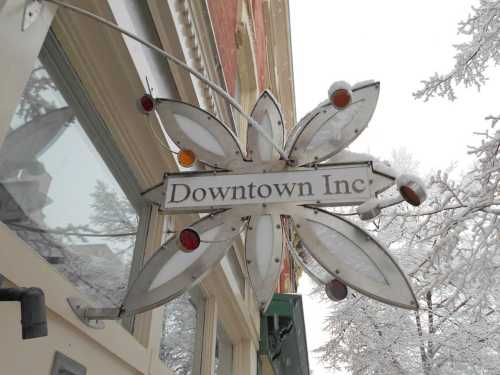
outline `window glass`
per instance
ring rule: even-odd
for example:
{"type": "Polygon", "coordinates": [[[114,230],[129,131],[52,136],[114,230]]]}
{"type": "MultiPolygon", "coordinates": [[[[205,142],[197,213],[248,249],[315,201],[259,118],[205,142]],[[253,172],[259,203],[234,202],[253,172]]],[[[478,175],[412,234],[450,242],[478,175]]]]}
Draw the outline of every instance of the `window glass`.
{"type": "Polygon", "coordinates": [[[73,108],[64,97],[50,73],[50,67],[39,61],[35,65],[5,139],[0,139],[0,219],[42,256],[60,271],[97,305],[120,305],[126,291],[138,224],[137,214],[82,127],[73,108]]]}
{"type": "Polygon", "coordinates": [[[220,322],[218,322],[217,331],[216,343],[215,362],[215,375],[233,375],[233,345],[220,322]]]}
{"type": "Polygon", "coordinates": [[[204,306],[204,301],[200,293],[197,289],[193,289],[165,305],[164,310],[162,330],[162,335],[160,345],[160,359],[177,375],[198,375],[201,370],[201,352],[203,336],[204,306]]]}

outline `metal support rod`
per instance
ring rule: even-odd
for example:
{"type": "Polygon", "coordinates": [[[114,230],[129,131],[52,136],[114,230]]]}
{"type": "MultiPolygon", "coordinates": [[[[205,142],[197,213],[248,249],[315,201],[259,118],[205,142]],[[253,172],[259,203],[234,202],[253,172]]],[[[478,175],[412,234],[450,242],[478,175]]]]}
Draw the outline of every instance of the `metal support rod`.
{"type": "Polygon", "coordinates": [[[381,200],[380,201],[379,205],[380,209],[388,208],[389,207],[402,203],[404,200],[402,196],[401,195],[397,195],[397,196],[392,197],[381,200]]]}
{"type": "Polygon", "coordinates": [[[246,113],[236,100],[232,97],[222,88],[180,60],[155,45],[144,40],[135,34],[120,27],[116,24],[81,8],[68,4],[58,0],[44,0],[63,7],[85,16],[89,17],[103,24],[124,34],[158,53],[172,62],[185,69],[206,84],[216,92],[227,100],[249,123],[252,126],[277,150],[283,160],[290,161],[280,146],[276,144],[263,128],[260,124],[259,124],[250,116],[246,113]]]}

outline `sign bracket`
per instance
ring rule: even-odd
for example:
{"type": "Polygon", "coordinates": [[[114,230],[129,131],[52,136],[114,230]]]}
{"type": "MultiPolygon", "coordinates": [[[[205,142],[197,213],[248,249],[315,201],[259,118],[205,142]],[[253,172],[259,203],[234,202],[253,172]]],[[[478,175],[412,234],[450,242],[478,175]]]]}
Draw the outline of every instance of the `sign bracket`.
{"type": "Polygon", "coordinates": [[[80,298],[70,297],[67,301],[72,310],[82,323],[91,328],[96,329],[104,329],[105,327],[103,320],[118,320],[122,318],[124,310],[120,307],[114,308],[104,307],[106,308],[97,308],[93,307],[86,301],[80,298]]]}

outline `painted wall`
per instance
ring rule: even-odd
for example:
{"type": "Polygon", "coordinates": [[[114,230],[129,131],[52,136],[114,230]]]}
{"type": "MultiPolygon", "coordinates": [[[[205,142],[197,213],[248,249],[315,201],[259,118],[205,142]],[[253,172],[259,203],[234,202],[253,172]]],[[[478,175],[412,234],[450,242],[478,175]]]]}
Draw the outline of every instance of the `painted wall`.
{"type": "Polygon", "coordinates": [[[251,29],[255,31],[252,36],[254,47],[258,76],[258,86],[261,91],[265,87],[266,52],[267,44],[263,13],[263,0],[253,0],[249,1],[241,0],[207,0],[208,5],[221,61],[229,93],[235,95],[235,84],[238,70],[237,51],[237,37],[236,35],[237,25],[241,17],[241,7],[250,5],[252,8],[252,21],[251,29]]]}

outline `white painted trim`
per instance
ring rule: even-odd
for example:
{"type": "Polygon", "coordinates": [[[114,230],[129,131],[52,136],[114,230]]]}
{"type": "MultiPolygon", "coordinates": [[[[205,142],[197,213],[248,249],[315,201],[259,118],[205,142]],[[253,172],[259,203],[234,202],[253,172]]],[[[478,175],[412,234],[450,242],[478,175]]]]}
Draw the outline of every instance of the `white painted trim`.
{"type": "Polygon", "coordinates": [[[139,372],[146,373],[148,366],[148,356],[145,348],[141,345],[117,322],[107,322],[104,330],[96,330],[89,328],[78,319],[71,309],[66,300],[69,297],[80,296],[80,292],[56,270],[6,226],[0,222],[0,235],[2,245],[0,249],[0,272],[11,282],[19,286],[37,286],[44,291],[48,309],[60,316],[80,333],[90,338],[139,372]]]}

